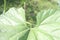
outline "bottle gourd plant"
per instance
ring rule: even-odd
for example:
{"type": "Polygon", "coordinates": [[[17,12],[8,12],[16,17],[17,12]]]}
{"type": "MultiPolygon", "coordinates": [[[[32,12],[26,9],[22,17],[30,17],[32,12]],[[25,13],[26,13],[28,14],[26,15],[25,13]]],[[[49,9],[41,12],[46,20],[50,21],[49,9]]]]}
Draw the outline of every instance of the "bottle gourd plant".
{"type": "Polygon", "coordinates": [[[25,17],[25,12],[23,8],[16,8],[18,9],[14,8],[12,8],[8,10],[5,14],[1,14],[0,17],[0,40],[60,40],[60,10],[56,10],[52,9],[44,10],[38,13],[36,17],[37,21],[35,25],[37,26],[32,27],[28,27],[27,25],[28,21],[27,23],[25,17]]]}
{"type": "MultiPolygon", "coordinates": [[[[43,10],[37,14],[36,19],[37,21],[34,27],[29,26],[31,27],[29,27],[27,24],[33,25],[32,24],[26,21],[25,15],[25,11],[22,7],[20,8],[13,8],[15,7],[11,8],[6,12],[4,10],[3,14],[0,15],[0,40],[60,40],[60,9],[51,9],[43,10]]],[[[4,7],[4,9],[5,9],[5,8],[4,7]]]]}

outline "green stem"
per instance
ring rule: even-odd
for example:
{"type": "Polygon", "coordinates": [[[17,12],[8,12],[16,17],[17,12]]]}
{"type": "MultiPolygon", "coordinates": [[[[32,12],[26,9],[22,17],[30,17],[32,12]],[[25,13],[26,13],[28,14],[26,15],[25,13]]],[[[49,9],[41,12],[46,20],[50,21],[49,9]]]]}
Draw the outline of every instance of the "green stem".
{"type": "Polygon", "coordinates": [[[6,0],[4,0],[4,14],[6,10],[6,0]]]}
{"type": "Polygon", "coordinates": [[[29,23],[30,28],[32,28],[32,24],[30,22],[26,22],[28,25],[29,23]]]}
{"type": "Polygon", "coordinates": [[[32,25],[30,22],[26,22],[27,24],[32,25]]]}

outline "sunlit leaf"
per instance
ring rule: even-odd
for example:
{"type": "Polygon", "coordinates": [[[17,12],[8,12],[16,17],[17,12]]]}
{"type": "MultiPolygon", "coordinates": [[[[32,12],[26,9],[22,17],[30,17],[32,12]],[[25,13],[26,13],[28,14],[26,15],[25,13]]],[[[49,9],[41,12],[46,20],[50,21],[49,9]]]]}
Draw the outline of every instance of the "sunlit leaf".
{"type": "Polygon", "coordinates": [[[25,16],[25,12],[23,8],[16,8],[18,9],[14,8],[9,9],[6,13],[0,15],[0,40],[9,40],[9,38],[15,35],[20,32],[25,30],[27,27],[25,21],[26,23],[25,16]]]}
{"type": "Polygon", "coordinates": [[[37,29],[36,34],[37,32],[40,32],[40,33],[38,33],[39,35],[37,36],[38,40],[60,40],[60,35],[59,34],[60,34],[60,10],[58,9],[58,10],[52,10],[52,9],[49,9],[49,11],[48,10],[42,11],[42,13],[40,13],[37,15],[37,25],[39,25],[39,27],[35,29],[37,29]],[[42,37],[40,33],[44,34],[42,37]],[[47,39],[44,38],[47,37],[47,39]],[[42,39],[39,39],[39,38],[42,38],[42,39]],[[39,23],[39,22],[41,22],[39,23]],[[39,38],[38,37],[39,36],[39,38]],[[44,36],[46,36],[44,37],[44,36]],[[40,15],[40,16],[39,16],[40,15]],[[46,34],[47,34],[47,35],[46,34]],[[39,35],[40,35],[40,36],[39,35]],[[40,36],[41,36],[41,37],[40,36]],[[48,38],[49,37],[49,38],[48,38]]]}

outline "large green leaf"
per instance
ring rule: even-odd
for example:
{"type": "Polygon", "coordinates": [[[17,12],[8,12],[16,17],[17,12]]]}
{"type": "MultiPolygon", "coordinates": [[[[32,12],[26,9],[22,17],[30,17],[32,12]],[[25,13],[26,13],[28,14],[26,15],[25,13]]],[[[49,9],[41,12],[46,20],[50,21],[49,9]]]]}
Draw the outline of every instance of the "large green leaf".
{"type": "Polygon", "coordinates": [[[49,10],[45,10],[40,13],[38,13],[37,18],[37,26],[39,26],[31,29],[27,40],[60,40],[60,10],[48,9],[49,10]]]}
{"type": "Polygon", "coordinates": [[[32,28],[30,32],[29,36],[27,40],[60,40],[60,10],[48,9],[50,10],[45,10],[40,13],[38,13],[37,18],[37,23],[38,27],[32,28]]]}
{"type": "Polygon", "coordinates": [[[0,40],[9,40],[10,38],[11,37],[17,34],[18,33],[19,33],[27,29],[27,26],[25,22],[26,22],[25,17],[25,12],[23,8],[12,8],[7,11],[7,12],[0,15],[0,40]]]}

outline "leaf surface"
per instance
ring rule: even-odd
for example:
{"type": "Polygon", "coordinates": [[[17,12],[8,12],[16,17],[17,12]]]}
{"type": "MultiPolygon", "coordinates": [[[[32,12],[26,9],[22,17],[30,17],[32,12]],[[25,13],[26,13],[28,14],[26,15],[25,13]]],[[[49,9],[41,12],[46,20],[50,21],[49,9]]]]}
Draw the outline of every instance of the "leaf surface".
{"type": "Polygon", "coordinates": [[[60,10],[48,9],[49,10],[45,10],[40,13],[38,13],[37,18],[37,26],[39,26],[32,29],[31,30],[29,36],[27,40],[60,40],[60,10]]]}
{"type": "Polygon", "coordinates": [[[17,34],[18,33],[19,33],[27,29],[27,26],[25,22],[26,22],[25,17],[25,12],[23,8],[13,8],[15,7],[11,8],[4,14],[1,14],[0,17],[0,40],[9,40],[9,38],[17,34]]]}

